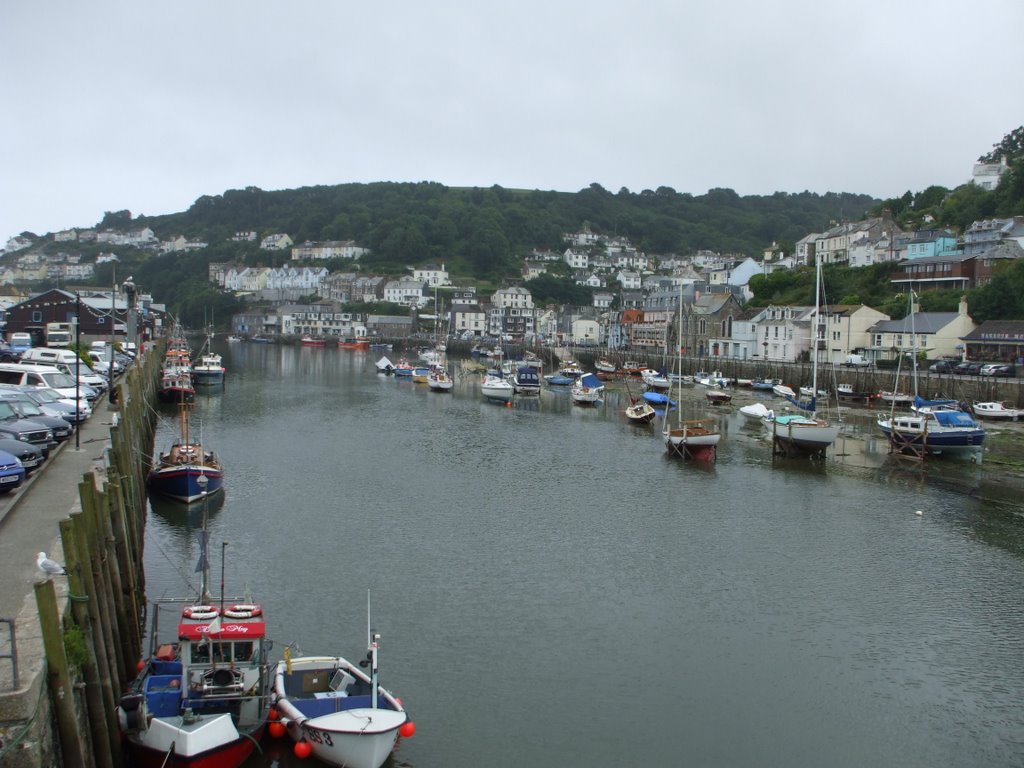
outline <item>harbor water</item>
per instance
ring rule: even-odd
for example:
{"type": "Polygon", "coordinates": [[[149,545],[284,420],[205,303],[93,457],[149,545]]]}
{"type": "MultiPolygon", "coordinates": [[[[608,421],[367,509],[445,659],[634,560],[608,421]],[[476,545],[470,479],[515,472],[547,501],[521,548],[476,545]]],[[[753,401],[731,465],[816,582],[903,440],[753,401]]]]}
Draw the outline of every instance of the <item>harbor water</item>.
{"type": "MultiPolygon", "coordinates": [[[[392,764],[417,768],[668,766],[986,766],[1024,765],[1024,522],[1018,489],[994,476],[988,464],[936,461],[922,469],[891,459],[869,415],[851,419],[826,462],[774,461],[760,426],[745,423],[735,406],[709,407],[697,389],[682,395],[683,417],[714,416],[724,432],[716,464],[698,464],[666,458],[659,425],[638,428],[625,422],[626,390],[609,391],[598,408],[573,407],[565,390],[516,399],[510,408],[482,400],[477,377],[457,370],[452,394],[375,373],[375,353],[255,344],[224,344],[226,384],[198,394],[191,427],[226,465],[225,497],[209,508],[214,595],[223,569],[226,591],[264,604],[276,659],[288,644],[305,654],[340,654],[356,660],[366,652],[368,591],[372,625],[381,635],[381,681],[402,699],[418,729],[414,738],[401,740],[392,764]]],[[[199,508],[155,502],[147,525],[145,557],[149,600],[197,589],[199,508]]],[[[266,741],[246,766],[299,766],[287,738],[266,741]]],[[[175,414],[167,411],[157,431],[156,449],[166,448],[177,432],[175,414]]]]}

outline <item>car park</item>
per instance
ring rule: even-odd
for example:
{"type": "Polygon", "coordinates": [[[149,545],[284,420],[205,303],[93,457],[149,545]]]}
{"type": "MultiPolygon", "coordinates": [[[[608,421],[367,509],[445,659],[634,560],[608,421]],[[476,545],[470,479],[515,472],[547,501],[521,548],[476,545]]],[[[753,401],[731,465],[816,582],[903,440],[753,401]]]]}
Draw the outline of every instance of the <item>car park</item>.
{"type": "Polygon", "coordinates": [[[6,342],[0,340],[0,362],[15,362],[20,359],[21,353],[6,342]]]}
{"type": "Polygon", "coordinates": [[[76,379],[53,366],[18,363],[0,363],[0,383],[20,385],[27,385],[51,388],[57,390],[63,396],[72,400],[83,399],[91,403],[98,398],[99,392],[87,385],[80,382],[76,383],[76,379]]]}
{"type": "Polygon", "coordinates": [[[44,425],[51,430],[54,440],[58,443],[65,441],[73,434],[73,425],[61,416],[50,415],[43,411],[27,394],[13,390],[0,391],[0,402],[9,402],[20,417],[44,425]]]}
{"type": "Polygon", "coordinates": [[[20,460],[13,454],[0,450],[0,494],[5,494],[13,491],[22,485],[27,475],[27,471],[20,460]]]}

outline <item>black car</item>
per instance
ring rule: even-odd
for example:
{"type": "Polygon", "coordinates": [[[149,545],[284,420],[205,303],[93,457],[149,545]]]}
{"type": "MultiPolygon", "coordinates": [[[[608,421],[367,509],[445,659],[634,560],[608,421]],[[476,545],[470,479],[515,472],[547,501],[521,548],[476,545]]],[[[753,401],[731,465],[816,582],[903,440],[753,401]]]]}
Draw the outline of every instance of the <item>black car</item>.
{"type": "Polygon", "coordinates": [[[955,369],[955,365],[949,361],[945,360],[940,360],[929,366],[929,371],[933,373],[953,373],[955,369]]]}
{"type": "Polygon", "coordinates": [[[12,438],[0,436],[0,450],[4,451],[13,455],[20,460],[27,473],[31,473],[37,469],[43,464],[45,457],[42,449],[35,445],[12,438]]]}
{"type": "Polygon", "coordinates": [[[978,375],[980,370],[981,365],[978,363],[965,361],[956,365],[953,372],[960,375],[978,375]]]}

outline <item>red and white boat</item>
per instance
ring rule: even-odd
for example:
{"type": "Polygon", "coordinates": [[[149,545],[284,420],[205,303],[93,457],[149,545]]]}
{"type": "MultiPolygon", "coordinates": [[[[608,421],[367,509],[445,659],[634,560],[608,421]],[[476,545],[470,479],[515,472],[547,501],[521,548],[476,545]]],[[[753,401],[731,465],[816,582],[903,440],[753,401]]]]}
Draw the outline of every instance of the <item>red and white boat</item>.
{"type": "Polygon", "coordinates": [[[321,337],[315,337],[306,335],[301,338],[301,346],[322,348],[326,346],[326,340],[321,337]]]}

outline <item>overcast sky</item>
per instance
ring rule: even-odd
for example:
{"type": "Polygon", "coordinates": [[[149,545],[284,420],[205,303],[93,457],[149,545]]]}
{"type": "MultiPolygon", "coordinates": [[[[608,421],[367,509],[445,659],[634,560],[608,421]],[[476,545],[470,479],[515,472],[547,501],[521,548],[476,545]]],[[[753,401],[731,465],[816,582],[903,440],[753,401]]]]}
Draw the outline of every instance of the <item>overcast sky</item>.
{"type": "Polygon", "coordinates": [[[96,224],[107,210],[152,215],[185,211],[196,198],[253,185],[268,190],[354,182],[431,180],[449,185],[576,191],[596,182],[611,191],[669,188],[698,195],[719,186],[747,194],[844,191],[889,197],[937,184],[953,188],[969,179],[974,160],[1024,121],[1024,3],[1019,0],[853,0],[670,0],[623,2],[604,0],[353,2],[342,0],[175,0],[168,2],[49,0],[3,0],[0,4],[0,241],[26,230],[37,234],[96,224]]]}

